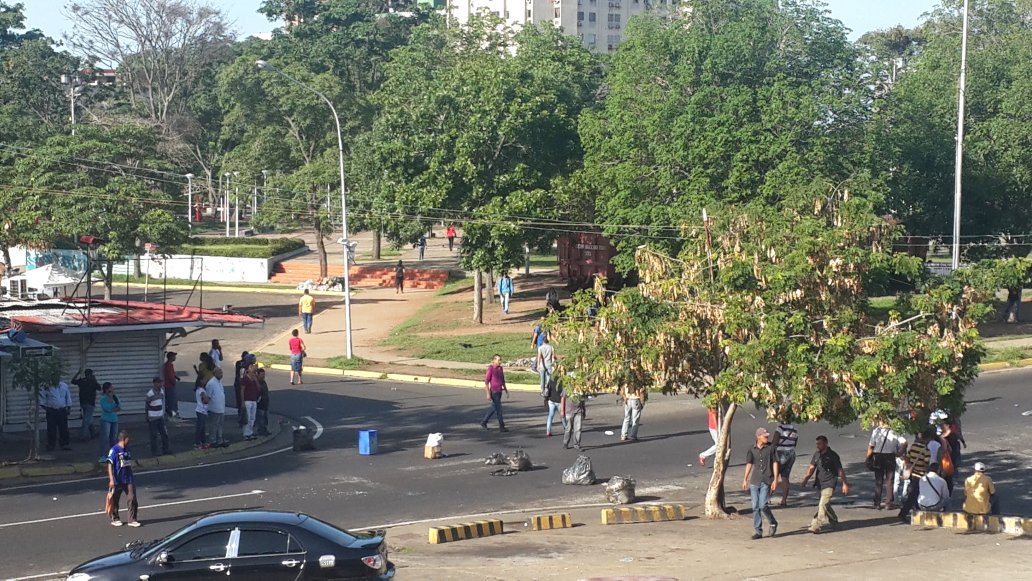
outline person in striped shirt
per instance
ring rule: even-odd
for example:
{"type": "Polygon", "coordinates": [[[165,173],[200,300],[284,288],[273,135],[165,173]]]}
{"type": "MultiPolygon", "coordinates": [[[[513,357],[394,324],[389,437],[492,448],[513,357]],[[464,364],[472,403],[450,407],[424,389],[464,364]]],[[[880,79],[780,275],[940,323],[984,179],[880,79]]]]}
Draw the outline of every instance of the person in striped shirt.
{"type": "Polygon", "coordinates": [[[906,465],[910,470],[910,483],[907,497],[900,510],[899,517],[903,522],[909,522],[910,511],[916,506],[919,493],[919,484],[921,479],[929,470],[930,453],[926,434],[915,434],[915,441],[909,446],[905,460],[906,465]]]}
{"type": "Polygon", "coordinates": [[[796,448],[798,440],[798,431],[792,422],[779,423],[775,443],[779,466],[779,473],[783,485],[779,507],[786,507],[789,493],[790,481],[790,474],[796,458],[796,448]]]}

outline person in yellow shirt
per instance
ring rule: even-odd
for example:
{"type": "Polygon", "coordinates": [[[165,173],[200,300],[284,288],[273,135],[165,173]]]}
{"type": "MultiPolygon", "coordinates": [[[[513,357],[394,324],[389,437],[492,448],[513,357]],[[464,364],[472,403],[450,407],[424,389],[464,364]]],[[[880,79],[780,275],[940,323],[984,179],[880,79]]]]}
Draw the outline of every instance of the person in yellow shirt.
{"type": "Polygon", "coordinates": [[[305,288],[303,296],[300,299],[298,305],[298,313],[304,328],[305,334],[310,334],[311,332],[315,306],[315,299],[310,294],[309,290],[305,288]]]}
{"type": "Polygon", "coordinates": [[[974,515],[999,514],[995,486],[992,480],[986,473],[986,465],[981,462],[976,462],[974,466],[975,473],[965,480],[965,500],[963,506],[964,512],[974,515]]]}

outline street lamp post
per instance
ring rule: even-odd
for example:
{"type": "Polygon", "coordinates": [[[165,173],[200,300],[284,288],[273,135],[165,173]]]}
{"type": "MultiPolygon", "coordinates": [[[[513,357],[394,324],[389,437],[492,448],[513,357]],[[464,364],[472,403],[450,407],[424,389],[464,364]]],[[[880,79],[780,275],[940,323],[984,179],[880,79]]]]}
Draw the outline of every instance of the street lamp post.
{"type": "Polygon", "coordinates": [[[187,205],[186,212],[188,223],[192,223],[192,206],[193,202],[192,197],[192,180],[195,174],[189,173],[184,175],[188,181],[188,190],[186,195],[187,199],[187,205]]]}
{"type": "Polygon", "coordinates": [[[234,187],[235,197],[233,209],[234,211],[234,237],[239,237],[239,218],[240,210],[239,206],[240,202],[239,197],[239,171],[233,171],[234,181],[234,187]]]}
{"type": "Polygon", "coordinates": [[[71,135],[75,136],[76,114],[76,100],[80,95],[82,91],[82,81],[78,73],[70,75],[61,75],[61,82],[69,87],[70,112],[71,130],[71,135]]]}
{"type": "Polygon", "coordinates": [[[225,188],[223,194],[222,212],[225,225],[225,237],[229,237],[230,233],[229,220],[229,202],[230,180],[231,172],[224,172],[225,182],[225,188]]]}
{"type": "Polygon", "coordinates": [[[343,258],[344,262],[343,274],[344,279],[346,349],[346,358],[351,359],[353,355],[350,290],[350,285],[348,251],[349,246],[348,235],[346,195],[347,190],[344,169],[344,155],[342,133],[338,114],[332,103],[326,96],[263,60],[257,60],[256,65],[259,71],[267,71],[278,75],[321,98],[329,107],[333,115],[336,127],[338,144],[340,184],[341,189],[343,258]]]}
{"type": "Polygon", "coordinates": [[[955,157],[954,217],[953,230],[952,268],[955,272],[959,267],[962,188],[962,171],[966,86],[966,67],[967,51],[969,0],[964,0],[960,73],[958,103],[958,122],[955,157]]]}

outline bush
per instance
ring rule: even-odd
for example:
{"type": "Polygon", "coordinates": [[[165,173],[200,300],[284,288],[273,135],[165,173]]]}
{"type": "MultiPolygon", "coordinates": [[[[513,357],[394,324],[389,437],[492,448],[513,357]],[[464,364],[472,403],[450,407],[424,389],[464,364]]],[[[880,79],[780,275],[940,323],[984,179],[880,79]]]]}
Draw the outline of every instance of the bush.
{"type": "Polygon", "coordinates": [[[206,237],[192,237],[187,244],[183,245],[181,250],[182,254],[192,254],[212,256],[253,258],[269,258],[305,247],[305,243],[302,239],[290,238],[228,238],[206,237]]]}

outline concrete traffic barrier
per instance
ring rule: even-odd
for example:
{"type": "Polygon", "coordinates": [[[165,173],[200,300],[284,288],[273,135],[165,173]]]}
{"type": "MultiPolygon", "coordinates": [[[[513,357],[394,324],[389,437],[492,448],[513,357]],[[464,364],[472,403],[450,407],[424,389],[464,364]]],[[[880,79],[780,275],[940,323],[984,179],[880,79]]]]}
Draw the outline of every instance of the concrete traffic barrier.
{"type": "Polygon", "coordinates": [[[570,528],[573,526],[571,513],[562,513],[560,514],[536,515],[530,517],[525,525],[535,531],[565,528],[570,528]]]}
{"type": "Polygon", "coordinates": [[[945,513],[916,511],[911,514],[911,525],[932,528],[945,528],[966,531],[1001,533],[1017,536],[1025,536],[1032,537],[1032,518],[1013,516],[975,515],[962,512],[949,512],[945,513]]]}
{"type": "Polygon", "coordinates": [[[497,518],[469,523],[436,527],[430,527],[429,532],[429,544],[436,544],[503,534],[503,522],[497,518]]]}
{"type": "Polygon", "coordinates": [[[602,525],[640,523],[685,520],[687,512],[686,505],[676,504],[658,504],[645,506],[608,508],[601,510],[602,525]]]}

